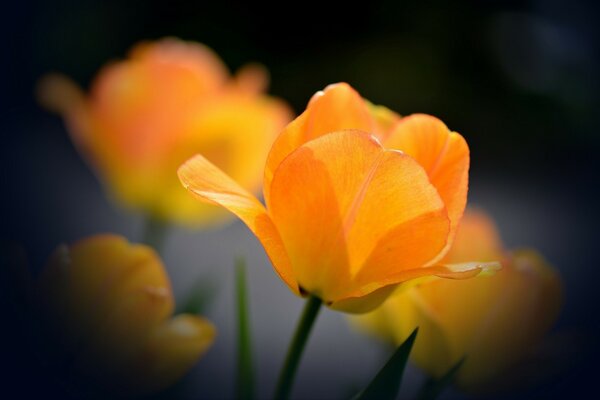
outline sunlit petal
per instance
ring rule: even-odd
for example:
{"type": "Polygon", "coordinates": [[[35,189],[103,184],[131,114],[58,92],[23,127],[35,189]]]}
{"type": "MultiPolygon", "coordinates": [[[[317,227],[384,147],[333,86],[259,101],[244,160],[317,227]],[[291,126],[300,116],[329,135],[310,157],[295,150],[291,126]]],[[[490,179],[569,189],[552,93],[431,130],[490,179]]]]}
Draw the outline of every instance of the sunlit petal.
{"type": "Polygon", "coordinates": [[[275,173],[272,186],[270,213],[281,234],[300,285],[309,292],[324,296],[324,301],[334,301],[367,284],[362,296],[382,286],[377,282],[396,283],[386,279],[396,271],[420,267],[439,252],[446,242],[448,223],[443,204],[421,167],[409,157],[395,151],[387,151],[370,135],[357,131],[341,131],[322,136],[301,146],[284,160],[275,173]],[[395,231],[402,231],[410,242],[405,246],[398,241],[384,239],[395,231]],[[374,252],[376,259],[370,260],[369,255],[374,252]],[[378,242],[386,249],[377,250],[378,242]],[[351,151],[354,157],[345,157],[351,151]]]}
{"type": "Polygon", "coordinates": [[[242,220],[261,242],[275,269],[280,276],[294,292],[299,293],[299,289],[293,274],[290,261],[278,231],[262,204],[252,195],[242,188],[234,181],[202,156],[198,155],[189,160],[179,168],[178,175],[184,187],[201,200],[220,205],[230,211],[242,220]]]}
{"type": "Polygon", "coordinates": [[[458,133],[449,131],[445,124],[435,117],[423,114],[416,114],[401,119],[384,142],[385,147],[398,149],[413,157],[427,172],[432,184],[435,186],[446,206],[451,223],[451,233],[448,246],[450,246],[466,204],[468,187],[469,149],[463,137],[458,133]]]}
{"type": "Polygon", "coordinates": [[[367,105],[358,93],[346,83],[339,83],[328,86],[324,91],[316,93],[311,100],[305,112],[286,127],[274,142],[266,162],[263,188],[265,200],[269,206],[271,183],[275,171],[280,163],[297,148],[303,144],[324,134],[336,131],[352,129],[371,132],[374,126],[374,122],[367,105]]]}

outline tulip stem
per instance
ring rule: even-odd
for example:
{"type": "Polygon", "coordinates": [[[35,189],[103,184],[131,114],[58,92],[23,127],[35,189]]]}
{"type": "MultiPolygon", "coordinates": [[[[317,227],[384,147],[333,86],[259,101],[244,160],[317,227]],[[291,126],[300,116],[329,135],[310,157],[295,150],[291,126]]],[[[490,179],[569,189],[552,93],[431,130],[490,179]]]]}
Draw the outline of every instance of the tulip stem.
{"type": "Polygon", "coordinates": [[[157,253],[161,254],[164,243],[167,236],[169,225],[164,221],[155,217],[149,215],[145,219],[143,223],[142,238],[142,243],[146,244],[152,247],[157,253]]]}
{"type": "Polygon", "coordinates": [[[247,287],[245,268],[245,262],[243,258],[236,259],[236,284],[238,323],[238,362],[237,393],[236,398],[240,400],[250,400],[254,398],[253,369],[250,330],[249,309],[247,287]]]}
{"type": "Polygon", "coordinates": [[[309,335],[320,310],[322,302],[318,297],[310,296],[307,300],[300,320],[286,356],[285,362],[280,374],[274,398],[277,400],[284,400],[289,398],[296,371],[309,335]]]}

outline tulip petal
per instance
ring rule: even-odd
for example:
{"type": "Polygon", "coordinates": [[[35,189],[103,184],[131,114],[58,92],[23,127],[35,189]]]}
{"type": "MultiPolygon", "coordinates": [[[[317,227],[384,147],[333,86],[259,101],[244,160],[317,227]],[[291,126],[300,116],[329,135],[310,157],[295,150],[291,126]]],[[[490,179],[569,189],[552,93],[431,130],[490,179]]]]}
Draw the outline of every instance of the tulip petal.
{"type": "MultiPolygon", "coordinates": [[[[451,345],[452,355],[451,360],[443,366],[438,362],[437,375],[467,353],[467,358],[458,376],[458,382],[462,387],[471,388],[497,377],[529,349],[532,344],[548,329],[557,316],[560,305],[560,284],[556,275],[534,251],[522,259],[524,253],[518,252],[513,259],[508,261],[503,269],[492,276],[479,276],[475,278],[457,281],[444,279],[439,279],[415,288],[423,304],[414,304],[420,307],[427,307],[438,321],[451,345]]],[[[427,362],[434,358],[430,350],[424,347],[420,351],[418,362],[427,362]]]]}
{"type": "Polygon", "coordinates": [[[367,134],[354,131],[347,131],[325,135],[302,146],[289,155],[276,171],[273,180],[271,195],[272,202],[269,211],[281,234],[291,259],[294,263],[294,273],[303,289],[319,296],[326,290],[324,280],[331,280],[330,274],[348,274],[348,271],[339,271],[349,264],[343,232],[343,220],[364,184],[374,164],[382,152],[381,146],[367,134]]]}
{"type": "Polygon", "coordinates": [[[137,62],[144,62],[154,66],[154,71],[158,74],[165,74],[158,77],[166,81],[174,88],[180,89],[186,87],[178,79],[190,77],[187,88],[199,89],[203,92],[213,92],[226,82],[228,75],[228,70],[215,52],[203,44],[171,38],[165,38],[155,42],[140,42],[130,50],[130,60],[137,62]]]}
{"type": "Polygon", "coordinates": [[[413,328],[419,325],[420,333],[411,356],[418,366],[434,377],[439,377],[466,355],[465,363],[458,372],[457,383],[464,390],[486,390],[489,384],[505,386],[507,372],[524,354],[528,353],[543,334],[557,318],[562,300],[560,279],[539,254],[531,250],[521,250],[511,253],[504,252],[493,223],[484,213],[466,213],[453,246],[461,246],[460,251],[451,250],[445,260],[456,264],[435,265],[424,269],[434,275],[446,278],[465,278],[480,270],[478,277],[463,280],[441,279],[431,276],[402,283],[383,305],[372,313],[353,319],[385,339],[400,343],[413,328]],[[498,262],[460,262],[480,258],[486,260],[494,257],[502,259],[503,267],[500,271],[498,262]]]}
{"type": "Polygon", "coordinates": [[[497,271],[498,271],[503,267],[499,261],[481,262],[475,262],[470,262],[451,264],[439,264],[437,267],[445,268],[446,272],[441,272],[434,274],[438,277],[452,279],[466,279],[478,275],[492,275],[497,271]]]}
{"type": "MultiPolygon", "coordinates": [[[[378,289],[366,295],[358,297],[349,297],[326,304],[332,309],[347,313],[357,314],[368,313],[378,308],[396,289],[396,285],[389,285],[378,289]]],[[[377,321],[376,323],[384,324],[386,321],[377,321]]]]}
{"type": "Polygon", "coordinates": [[[562,282],[558,273],[547,261],[540,253],[533,249],[522,248],[512,252],[512,266],[523,278],[531,281],[530,285],[535,286],[540,292],[539,299],[543,299],[543,305],[535,314],[535,318],[538,324],[540,331],[545,331],[549,329],[558,316],[564,302],[562,282]]]}
{"type": "Polygon", "coordinates": [[[324,91],[316,93],[310,101],[305,112],[288,125],[281,133],[273,144],[266,163],[263,190],[266,203],[270,208],[270,192],[272,179],[276,169],[283,160],[298,147],[309,141],[327,133],[348,129],[353,129],[371,132],[375,125],[367,104],[355,90],[346,83],[339,83],[328,86],[324,91]]]}
{"type": "Polygon", "coordinates": [[[91,148],[94,144],[94,123],[93,118],[90,111],[88,102],[82,89],[73,81],[64,75],[58,74],[48,74],[41,79],[37,86],[36,91],[37,98],[41,105],[51,111],[61,114],[65,119],[70,136],[78,150],[89,154],[94,163],[96,155],[92,153],[91,148]]]}
{"type": "Polygon", "coordinates": [[[143,345],[142,339],[161,325],[173,308],[173,298],[171,293],[163,288],[157,287],[145,287],[122,297],[116,307],[109,312],[104,318],[95,320],[94,328],[77,344],[77,352],[74,361],[74,368],[100,380],[111,380],[109,377],[122,375],[123,368],[137,355],[143,345]]]}
{"type": "Polygon", "coordinates": [[[166,388],[178,380],[195,364],[198,359],[210,346],[214,341],[216,330],[212,323],[203,318],[186,314],[182,314],[164,322],[161,326],[151,332],[149,337],[138,355],[127,368],[124,375],[122,384],[130,392],[137,394],[149,393],[166,388]]]}
{"type": "MultiPolygon", "coordinates": [[[[466,280],[481,275],[487,275],[499,269],[499,263],[495,262],[488,262],[484,263],[470,262],[472,263],[450,264],[437,264],[432,266],[402,270],[394,272],[378,282],[367,283],[348,295],[346,298],[340,299],[345,301],[351,298],[358,298],[370,293],[374,290],[382,287],[429,276],[449,279],[466,280]]],[[[375,255],[365,265],[364,269],[365,273],[360,275],[360,279],[368,282],[372,275],[376,274],[378,271],[376,260],[381,263],[393,263],[393,260],[387,260],[384,258],[379,261],[375,255]]],[[[395,237],[399,240],[404,236],[395,237]]],[[[407,242],[406,246],[408,251],[409,246],[407,242]]],[[[377,249],[378,253],[381,248],[377,249]]],[[[396,252],[397,248],[392,251],[396,252]]]]}
{"type": "Polygon", "coordinates": [[[446,206],[451,223],[451,235],[445,250],[450,247],[459,222],[464,211],[466,203],[468,186],[469,149],[463,137],[455,132],[450,132],[443,122],[432,116],[421,114],[417,114],[402,118],[384,142],[385,147],[398,149],[413,157],[426,170],[431,182],[435,186],[446,206]]]}
{"type": "Polygon", "coordinates": [[[61,114],[65,114],[80,106],[85,100],[85,96],[82,90],[70,79],[60,74],[53,73],[43,77],[38,84],[36,90],[37,99],[43,107],[51,111],[61,114]]]}
{"type": "MultiPolygon", "coordinates": [[[[39,288],[40,302],[50,321],[59,335],[69,337],[66,341],[70,347],[63,353],[78,352],[90,344],[90,339],[98,329],[106,324],[107,319],[114,319],[113,325],[132,325],[125,315],[120,319],[114,317],[127,301],[132,307],[143,306],[146,319],[140,330],[144,330],[163,319],[172,312],[173,306],[170,283],[162,265],[154,250],[144,245],[132,245],[125,239],[116,235],[98,235],[78,242],[69,247],[62,246],[54,255],[40,277],[39,288]]],[[[126,327],[115,326],[116,330],[126,327]]]]}
{"type": "Polygon", "coordinates": [[[460,222],[460,227],[457,232],[451,248],[445,256],[442,262],[455,263],[469,262],[475,260],[484,261],[501,260],[505,258],[504,250],[499,233],[493,221],[488,215],[481,211],[468,208],[464,214],[460,222]]]}
{"type": "Polygon", "coordinates": [[[69,279],[74,283],[70,289],[73,297],[82,313],[91,314],[97,319],[104,313],[108,314],[116,310],[123,301],[133,293],[151,290],[155,292],[164,292],[169,299],[164,308],[151,310],[157,313],[156,319],[164,318],[172,312],[173,306],[170,283],[163,265],[155,251],[150,247],[143,245],[132,245],[124,238],[114,235],[105,235],[83,240],[70,246],[70,256],[72,264],[77,267],[70,269],[69,279]]]}
{"type": "Polygon", "coordinates": [[[373,136],[359,131],[341,131],[322,136],[303,145],[285,159],[275,173],[271,190],[272,205],[269,211],[282,236],[299,283],[304,289],[322,298],[327,303],[347,298],[349,294],[363,289],[361,295],[365,295],[383,286],[378,283],[398,271],[419,267],[436,255],[445,246],[449,223],[443,205],[436,190],[429,182],[424,170],[411,158],[398,152],[385,150],[373,136]],[[366,258],[380,246],[394,253],[383,266],[365,265],[366,258]],[[382,239],[399,226],[410,245],[405,246],[382,239]],[[363,270],[370,268],[377,272],[373,274],[363,270]]]}
{"type": "Polygon", "coordinates": [[[382,105],[375,105],[365,100],[368,106],[375,123],[374,133],[383,143],[391,132],[392,128],[394,128],[400,120],[401,116],[395,112],[382,105]]]}
{"type": "Polygon", "coordinates": [[[412,330],[419,326],[420,332],[411,355],[415,361],[427,371],[431,371],[433,377],[439,377],[447,370],[446,366],[454,364],[461,355],[454,356],[452,347],[440,322],[436,316],[435,310],[430,309],[428,305],[419,295],[418,291],[412,290],[405,293],[394,295],[388,300],[390,305],[380,309],[384,316],[394,328],[394,343],[401,343],[412,330]],[[423,357],[424,352],[429,356],[423,357]]]}
{"type": "Polygon", "coordinates": [[[250,94],[260,94],[267,91],[269,84],[269,71],[263,65],[255,63],[251,63],[243,66],[235,72],[235,85],[243,92],[250,94]]]}
{"type": "Polygon", "coordinates": [[[178,170],[178,175],[184,187],[190,191],[194,196],[203,201],[222,206],[240,218],[256,236],[260,240],[276,271],[282,279],[294,293],[299,294],[299,288],[293,274],[289,258],[279,233],[263,206],[258,200],[200,154],[185,162],[178,170]]]}

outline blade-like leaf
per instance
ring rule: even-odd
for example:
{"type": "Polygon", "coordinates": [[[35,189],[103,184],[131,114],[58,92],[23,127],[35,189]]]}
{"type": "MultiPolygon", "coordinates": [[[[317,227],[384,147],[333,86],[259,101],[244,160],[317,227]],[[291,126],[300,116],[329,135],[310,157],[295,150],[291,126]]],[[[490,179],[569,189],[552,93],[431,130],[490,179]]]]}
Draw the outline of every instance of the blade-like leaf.
{"type": "Polygon", "coordinates": [[[421,389],[418,398],[420,400],[433,400],[437,398],[443,391],[445,389],[452,384],[460,368],[463,364],[465,360],[465,357],[463,357],[442,376],[438,379],[431,378],[427,380],[421,389]]]}
{"type": "Polygon", "coordinates": [[[372,399],[383,400],[388,399],[392,400],[396,398],[399,391],[403,373],[408,360],[409,355],[414,343],[418,330],[416,327],[409,337],[400,345],[392,356],[367,387],[367,388],[357,395],[353,400],[361,400],[372,399]]]}
{"type": "Polygon", "coordinates": [[[251,341],[249,317],[248,306],[248,299],[245,272],[245,261],[239,257],[236,261],[236,286],[237,306],[238,328],[238,365],[237,388],[237,399],[248,400],[254,398],[254,389],[252,361],[251,341]]]}

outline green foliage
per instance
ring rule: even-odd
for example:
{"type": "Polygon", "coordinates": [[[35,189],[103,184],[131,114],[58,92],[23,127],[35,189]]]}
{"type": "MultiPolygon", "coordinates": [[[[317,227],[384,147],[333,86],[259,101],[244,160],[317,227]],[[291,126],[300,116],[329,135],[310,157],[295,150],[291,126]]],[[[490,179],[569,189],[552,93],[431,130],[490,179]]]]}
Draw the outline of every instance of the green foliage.
{"type": "Polygon", "coordinates": [[[248,400],[254,398],[254,380],[252,364],[252,356],[250,327],[247,286],[245,272],[245,261],[241,258],[236,259],[236,292],[237,308],[238,330],[238,365],[237,388],[237,398],[243,400],[248,400]]]}
{"type": "Polygon", "coordinates": [[[383,400],[388,399],[392,400],[396,398],[400,389],[402,377],[419,328],[415,328],[409,337],[400,345],[392,356],[367,387],[352,400],[363,400],[372,399],[383,400]]]}
{"type": "Polygon", "coordinates": [[[433,400],[437,398],[446,388],[452,384],[460,368],[463,364],[465,360],[464,356],[461,360],[460,360],[446,372],[443,376],[438,379],[431,378],[427,380],[421,389],[418,398],[420,400],[433,400]]]}

